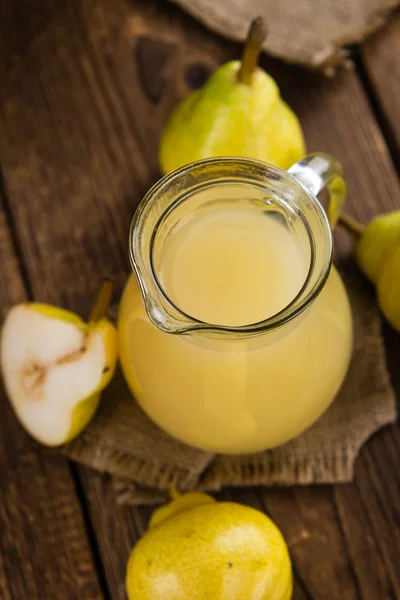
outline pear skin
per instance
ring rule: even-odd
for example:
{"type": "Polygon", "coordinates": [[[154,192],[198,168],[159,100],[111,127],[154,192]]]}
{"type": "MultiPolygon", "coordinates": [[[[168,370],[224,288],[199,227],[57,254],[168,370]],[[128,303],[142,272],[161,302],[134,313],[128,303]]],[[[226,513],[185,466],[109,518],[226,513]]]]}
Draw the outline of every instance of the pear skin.
{"type": "MultiPolygon", "coordinates": [[[[229,502],[201,501],[203,494],[193,493],[188,495],[194,500],[196,496],[200,501],[160,521],[149,529],[133,549],[127,566],[126,587],[129,600],[164,600],[171,598],[182,600],[241,600],[256,598],[260,600],[291,600],[293,587],[291,563],[287,547],[279,529],[266,515],[251,507],[229,502]]],[[[175,501],[185,504],[185,495],[175,501]]]]}
{"type": "Polygon", "coordinates": [[[254,73],[250,84],[243,83],[238,80],[240,61],[233,61],[224,65],[214,72],[201,90],[194,92],[175,109],[166,126],[160,142],[159,157],[161,169],[164,174],[193,161],[209,157],[222,156],[242,156],[262,160],[286,169],[305,155],[305,144],[301,128],[297,117],[280,96],[278,86],[269,75],[258,67],[254,73]]]}
{"type": "Polygon", "coordinates": [[[397,243],[387,252],[378,278],[377,288],[379,305],[384,315],[394,329],[400,332],[400,238],[397,243]]]}
{"type": "Polygon", "coordinates": [[[73,412],[69,431],[63,443],[67,443],[71,441],[81,433],[89,423],[97,410],[101,397],[101,393],[99,392],[91,395],[77,404],[73,412]]]}
{"type": "Polygon", "coordinates": [[[182,494],[178,494],[173,500],[154,511],[149,523],[149,528],[153,527],[170,518],[186,510],[205,504],[213,503],[216,501],[210,495],[195,491],[182,494]]]}
{"type": "Polygon", "coordinates": [[[355,252],[356,260],[360,268],[372,283],[376,284],[387,252],[400,238],[400,209],[377,217],[368,224],[363,231],[357,243],[355,252]]]}

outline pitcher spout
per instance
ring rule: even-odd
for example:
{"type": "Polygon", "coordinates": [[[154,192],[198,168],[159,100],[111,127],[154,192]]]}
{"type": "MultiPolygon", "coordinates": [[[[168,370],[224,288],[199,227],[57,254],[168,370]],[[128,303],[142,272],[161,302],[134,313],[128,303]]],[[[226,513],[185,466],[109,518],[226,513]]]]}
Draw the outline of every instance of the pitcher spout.
{"type": "Polygon", "coordinates": [[[151,280],[146,281],[136,263],[132,260],[132,266],[137,279],[147,314],[150,320],[157,328],[166,333],[177,334],[186,333],[192,325],[191,321],[186,321],[180,318],[180,313],[172,314],[170,308],[166,306],[165,300],[161,296],[160,290],[151,285],[151,280]]]}

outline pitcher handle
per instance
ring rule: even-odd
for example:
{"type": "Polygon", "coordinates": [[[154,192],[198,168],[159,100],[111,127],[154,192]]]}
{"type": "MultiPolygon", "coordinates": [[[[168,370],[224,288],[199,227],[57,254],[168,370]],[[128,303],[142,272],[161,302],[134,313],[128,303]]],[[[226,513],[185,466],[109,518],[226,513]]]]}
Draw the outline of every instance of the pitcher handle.
{"type": "Polygon", "coordinates": [[[346,192],[346,187],[341,164],[333,157],[327,154],[321,153],[312,153],[307,155],[288,169],[288,172],[304,185],[311,193],[317,196],[320,191],[325,188],[328,192],[329,196],[329,201],[327,211],[328,220],[332,229],[335,227],[340,216],[345,202],[346,192]]]}

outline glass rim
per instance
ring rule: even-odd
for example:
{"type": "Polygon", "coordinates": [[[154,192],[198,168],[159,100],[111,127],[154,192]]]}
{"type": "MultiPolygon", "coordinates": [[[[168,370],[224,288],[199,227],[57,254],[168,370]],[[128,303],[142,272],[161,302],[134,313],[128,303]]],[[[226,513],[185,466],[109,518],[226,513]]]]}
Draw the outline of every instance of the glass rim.
{"type": "MultiPolygon", "coordinates": [[[[178,316],[178,322],[173,330],[168,330],[169,333],[182,334],[192,332],[217,332],[231,334],[259,334],[279,327],[299,316],[317,297],[325,285],[332,265],[333,251],[332,233],[326,213],[317,197],[295,177],[283,169],[269,163],[254,159],[234,156],[208,158],[189,163],[165,175],[149,189],[138,206],[132,219],[129,236],[129,253],[131,265],[137,277],[143,298],[150,318],[156,326],[161,327],[149,312],[146,300],[148,294],[142,272],[139,267],[140,260],[137,242],[137,232],[143,219],[143,213],[150,203],[155,202],[165,187],[175,180],[184,178],[188,175],[209,166],[231,166],[233,171],[237,166],[267,170],[269,174],[274,173],[291,184],[312,200],[324,223],[328,241],[328,256],[321,274],[317,281],[307,294],[307,290],[315,268],[317,250],[315,246],[313,232],[304,213],[295,205],[296,211],[306,229],[310,245],[310,259],[307,275],[300,289],[294,298],[278,312],[258,322],[239,326],[229,326],[207,323],[185,312],[173,302],[159,280],[153,264],[153,249],[158,226],[166,214],[173,207],[169,206],[161,213],[151,235],[148,258],[151,272],[146,274],[152,277],[157,292],[163,300],[178,316]]],[[[216,187],[225,183],[215,178],[210,181],[216,187]]],[[[240,178],[232,172],[232,179],[240,178]]],[[[176,321],[176,316],[171,318],[176,321]]]]}

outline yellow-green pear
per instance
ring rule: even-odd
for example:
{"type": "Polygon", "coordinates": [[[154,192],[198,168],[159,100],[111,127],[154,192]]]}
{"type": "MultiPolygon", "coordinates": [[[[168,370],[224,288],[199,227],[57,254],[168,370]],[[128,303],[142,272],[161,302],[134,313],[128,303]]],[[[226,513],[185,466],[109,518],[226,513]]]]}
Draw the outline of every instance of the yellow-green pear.
{"type": "Polygon", "coordinates": [[[379,305],[384,315],[389,322],[396,330],[400,332],[400,236],[392,247],[386,252],[380,272],[378,276],[377,287],[379,305]]]}
{"type": "Polygon", "coordinates": [[[372,283],[377,284],[380,273],[387,253],[400,238],[400,209],[374,218],[366,227],[360,230],[355,252],[356,260],[359,266],[372,283]]]}
{"type": "Polygon", "coordinates": [[[265,514],[253,508],[232,502],[217,502],[206,494],[194,492],[176,498],[170,503],[155,512],[149,529],[133,549],[127,566],[126,583],[128,600],[290,600],[292,596],[292,570],[287,546],[278,528],[265,514]]]}
{"type": "Polygon", "coordinates": [[[191,94],[180,104],[176,107],[167,123],[161,138],[159,153],[160,168],[164,174],[193,161],[213,156],[243,156],[262,160],[286,169],[301,158],[306,151],[302,131],[297,117],[280,96],[279,89],[273,78],[256,65],[265,33],[262,19],[258,18],[252,24],[241,61],[232,61],[225,64],[215,71],[201,89],[191,94]]]}
{"type": "Polygon", "coordinates": [[[2,329],[0,345],[1,355],[1,369],[6,390],[11,404],[21,424],[31,436],[44,445],[57,446],[65,443],[78,435],[91,419],[99,403],[101,390],[110,382],[115,369],[117,356],[116,329],[106,317],[113,287],[111,281],[106,281],[100,291],[88,324],[72,312],[50,305],[32,302],[21,303],[11,308],[7,315],[2,329]]]}

